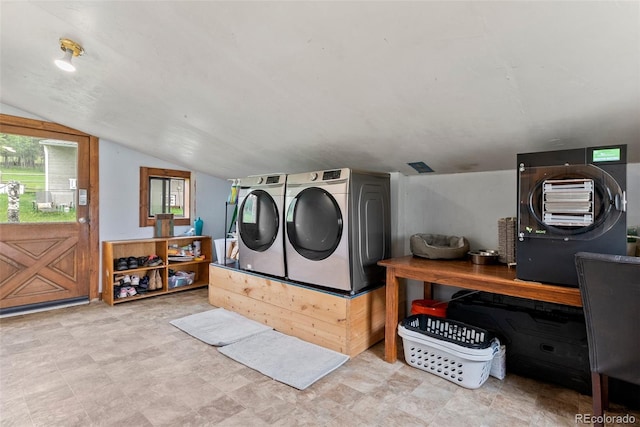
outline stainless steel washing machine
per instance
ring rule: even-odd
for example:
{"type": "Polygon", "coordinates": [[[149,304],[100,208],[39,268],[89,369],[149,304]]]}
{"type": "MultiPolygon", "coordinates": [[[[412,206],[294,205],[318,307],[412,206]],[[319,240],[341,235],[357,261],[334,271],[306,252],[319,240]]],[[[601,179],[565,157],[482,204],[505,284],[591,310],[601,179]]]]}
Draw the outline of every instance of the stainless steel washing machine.
{"type": "Polygon", "coordinates": [[[288,278],[291,280],[355,293],[370,285],[383,282],[384,271],[376,262],[390,255],[390,178],[388,174],[353,171],[347,168],[288,175],[286,188],[285,245],[288,278]]]}
{"type": "Polygon", "coordinates": [[[286,179],[286,174],[274,174],[248,177],[240,180],[238,198],[239,207],[237,220],[239,253],[239,267],[243,269],[281,277],[286,277],[286,268],[284,250],[284,242],[283,219],[286,179]]]}

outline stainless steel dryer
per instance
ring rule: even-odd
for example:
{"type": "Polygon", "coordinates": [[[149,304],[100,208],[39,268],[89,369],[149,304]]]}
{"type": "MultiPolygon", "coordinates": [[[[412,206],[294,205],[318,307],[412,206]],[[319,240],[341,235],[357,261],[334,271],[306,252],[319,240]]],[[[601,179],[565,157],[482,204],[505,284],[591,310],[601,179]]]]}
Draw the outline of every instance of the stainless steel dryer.
{"type": "Polygon", "coordinates": [[[253,176],[240,180],[238,198],[239,206],[237,224],[239,237],[238,241],[239,249],[239,267],[243,269],[282,277],[286,277],[286,269],[283,238],[283,218],[286,178],[285,174],[253,176]]]}
{"type": "Polygon", "coordinates": [[[289,175],[287,179],[286,200],[287,211],[285,219],[286,231],[285,247],[288,277],[291,280],[355,293],[369,285],[383,282],[384,271],[376,262],[390,255],[390,179],[388,174],[353,171],[344,167],[340,169],[289,175]]]}

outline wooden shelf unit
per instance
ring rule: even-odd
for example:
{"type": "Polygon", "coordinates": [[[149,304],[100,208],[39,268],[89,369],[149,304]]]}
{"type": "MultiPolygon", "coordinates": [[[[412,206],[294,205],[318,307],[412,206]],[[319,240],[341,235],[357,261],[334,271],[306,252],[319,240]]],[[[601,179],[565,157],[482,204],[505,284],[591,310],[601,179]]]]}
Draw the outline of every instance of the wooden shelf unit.
{"type": "Polygon", "coordinates": [[[103,251],[102,258],[103,277],[102,286],[102,298],[107,304],[111,305],[197,288],[208,286],[209,280],[209,265],[212,261],[212,240],[210,236],[181,236],[179,237],[155,238],[135,240],[103,241],[102,246],[103,251]],[[162,289],[124,298],[114,298],[114,276],[119,275],[137,275],[142,278],[151,270],[158,270],[162,281],[162,289]],[[168,261],[168,249],[170,245],[186,246],[195,241],[201,241],[201,253],[205,259],[198,261],[190,261],[180,262],[168,261]],[[141,266],[137,268],[124,270],[115,270],[115,263],[120,258],[149,256],[154,254],[162,258],[163,264],[153,267],[145,267],[141,266]],[[193,284],[171,288],[169,288],[169,269],[176,271],[193,271],[195,275],[193,284]]]}

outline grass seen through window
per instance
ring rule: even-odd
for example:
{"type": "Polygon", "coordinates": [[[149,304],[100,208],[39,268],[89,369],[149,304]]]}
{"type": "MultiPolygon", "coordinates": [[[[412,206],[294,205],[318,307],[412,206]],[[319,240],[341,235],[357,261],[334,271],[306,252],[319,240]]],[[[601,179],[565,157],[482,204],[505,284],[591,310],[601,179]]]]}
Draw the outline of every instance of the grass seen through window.
{"type": "MultiPolygon", "coordinates": [[[[20,223],[57,222],[74,222],[76,219],[75,207],[67,208],[53,206],[45,211],[38,210],[36,203],[36,192],[44,190],[45,184],[45,177],[42,168],[22,168],[18,167],[4,168],[0,169],[0,188],[4,187],[8,182],[13,180],[17,181],[24,186],[24,193],[20,194],[19,205],[19,213],[20,223]]],[[[7,215],[8,205],[8,196],[5,191],[0,194],[0,223],[8,223],[7,215]]]]}

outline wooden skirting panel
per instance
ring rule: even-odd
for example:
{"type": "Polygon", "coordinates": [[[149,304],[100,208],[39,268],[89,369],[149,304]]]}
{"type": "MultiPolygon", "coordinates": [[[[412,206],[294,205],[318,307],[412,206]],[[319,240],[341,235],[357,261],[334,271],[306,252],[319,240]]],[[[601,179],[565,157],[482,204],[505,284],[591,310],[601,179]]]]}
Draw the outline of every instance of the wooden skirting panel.
{"type": "Polygon", "coordinates": [[[336,295],[281,282],[277,280],[211,264],[209,278],[209,301],[213,306],[220,307],[239,313],[249,318],[268,325],[281,332],[353,357],[384,338],[385,314],[385,288],[383,287],[351,297],[336,295]]]}

